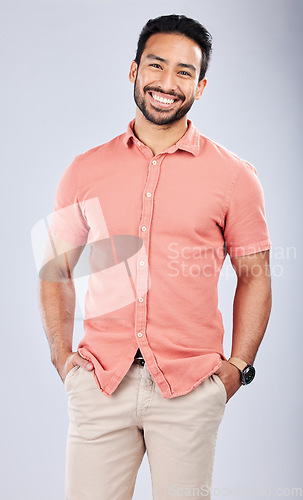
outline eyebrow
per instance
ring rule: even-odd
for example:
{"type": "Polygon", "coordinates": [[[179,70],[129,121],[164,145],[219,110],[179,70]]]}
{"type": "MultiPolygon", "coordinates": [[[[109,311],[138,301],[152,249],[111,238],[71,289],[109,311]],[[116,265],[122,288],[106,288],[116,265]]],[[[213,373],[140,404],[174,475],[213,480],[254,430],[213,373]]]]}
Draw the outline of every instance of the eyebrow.
{"type": "MultiPolygon", "coordinates": [[[[177,66],[182,67],[189,69],[191,69],[195,74],[197,71],[197,70],[195,66],[191,64],[181,63],[177,63],[177,66]]],[[[154,59],[158,60],[167,64],[168,62],[166,59],[162,58],[161,57],[154,54],[149,54],[145,57],[148,59],[154,59]]]]}

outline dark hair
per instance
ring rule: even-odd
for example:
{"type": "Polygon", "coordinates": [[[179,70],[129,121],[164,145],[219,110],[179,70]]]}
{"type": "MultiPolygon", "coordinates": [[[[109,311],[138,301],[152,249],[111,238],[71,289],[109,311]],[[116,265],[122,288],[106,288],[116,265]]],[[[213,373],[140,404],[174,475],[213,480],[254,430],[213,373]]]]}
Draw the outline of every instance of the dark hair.
{"type": "Polygon", "coordinates": [[[139,65],[147,40],[155,33],[167,33],[180,34],[189,38],[196,42],[200,47],[202,54],[202,63],[199,77],[199,81],[203,79],[207,70],[212,50],[212,35],[199,22],[195,20],[182,15],[171,14],[151,19],[146,23],[141,32],[138,40],[136,56],[134,60],[139,65]]]}

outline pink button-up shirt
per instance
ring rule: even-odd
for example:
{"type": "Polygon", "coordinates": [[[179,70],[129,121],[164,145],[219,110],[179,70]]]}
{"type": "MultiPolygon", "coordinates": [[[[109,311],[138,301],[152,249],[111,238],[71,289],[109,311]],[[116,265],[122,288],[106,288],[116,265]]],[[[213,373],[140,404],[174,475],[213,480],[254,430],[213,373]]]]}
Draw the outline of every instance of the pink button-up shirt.
{"type": "MultiPolygon", "coordinates": [[[[252,165],[200,133],[189,119],[187,131],[177,143],[155,156],[149,148],[138,140],[133,132],[134,119],[128,124],[127,131],[108,142],[77,156],[65,171],[59,183],[55,200],[55,210],[49,231],[53,236],[75,245],[90,244],[89,272],[82,263],[82,274],[90,274],[85,302],[84,335],[77,348],[79,355],[93,363],[96,382],[105,395],[110,396],[128,371],[139,346],[150,371],[165,398],[171,398],[188,393],[214,372],[225,358],[223,351],[223,322],[218,306],[217,285],[220,271],[227,253],[233,256],[241,256],[270,249],[270,242],[265,218],[262,188],[252,165]]],[[[77,279],[82,279],[80,269],[77,279]]]]}

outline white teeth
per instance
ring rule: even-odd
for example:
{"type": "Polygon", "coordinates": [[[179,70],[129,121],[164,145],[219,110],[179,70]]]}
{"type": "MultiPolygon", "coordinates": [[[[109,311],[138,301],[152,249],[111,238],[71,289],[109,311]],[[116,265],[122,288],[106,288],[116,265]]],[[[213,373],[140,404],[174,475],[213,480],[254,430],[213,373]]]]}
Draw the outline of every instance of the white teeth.
{"type": "Polygon", "coordinates": [[[152,97],[156,100],[160,102],[168,104],[172,104],[174,101],[174,99],[168,99],[161,97],[157,96],[157,95],[152,93],[152,97]]]}

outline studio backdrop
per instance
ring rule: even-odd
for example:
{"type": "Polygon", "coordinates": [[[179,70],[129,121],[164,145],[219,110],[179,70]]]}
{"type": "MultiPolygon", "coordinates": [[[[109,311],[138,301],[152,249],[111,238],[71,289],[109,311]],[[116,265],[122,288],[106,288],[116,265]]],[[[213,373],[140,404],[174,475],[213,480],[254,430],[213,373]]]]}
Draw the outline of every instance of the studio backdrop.
{"type": "MultiPolygon", "coordinates": [[[[213,498],[234,498],[245,499],[295,496],[295,489],[302,488],[302,395],[301,354],[303,345],[301,328],[302,276],[300,257],[302,253],[301,205],[302,167],[300,142],[302,131],[302,1],[295,0],[156,0],[152,2],[88,0],[1,1],[0,15],[1,59],[1,118],[2,286],[1,415],[1,497],[7,500],[60,500],[64,498],[65,445],[68,422],[67,397],[61,380],[51,363],[48,344],[41,323],[37,300],[38,278],[32,241],[32,228],[53,212],[56,187],[63,172],[76,155],[122,134],[135,114],[133,91],[128,75],[140,31],[148,19],[167,14],[183,14],[198,20],[213,35],[213,52],[207,76],[208,82],[202,98],[194,104],[188,116],[199,131],[254,165],[264,190],[266,213],[272,245],[271,255],[273,307],[268,328],[255,361],[256,377],[252,385],[239,390],[227,405],[218,436],[213,482],[213,498]]],[[[219,301],[225,328],[224,355],[230,356],[232,324],[232,305],[236,278],[227,257],[219,283],[219,301]]],[[[146,454],[139,470],[134,500],[151,500],[151,481],[146,454]]],[[[77,306],[74,340],[74,349],[83,334],[81,309],[77,306]]]]}

